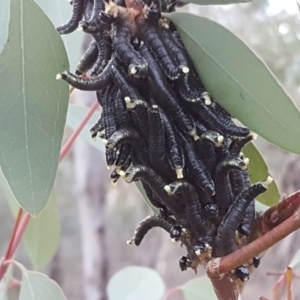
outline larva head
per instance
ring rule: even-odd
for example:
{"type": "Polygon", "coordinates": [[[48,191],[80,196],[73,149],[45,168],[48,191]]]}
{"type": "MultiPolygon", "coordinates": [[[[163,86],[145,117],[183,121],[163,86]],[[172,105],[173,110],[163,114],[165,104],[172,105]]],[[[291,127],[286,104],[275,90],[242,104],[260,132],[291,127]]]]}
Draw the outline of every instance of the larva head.
{"type": "Polygon", "coordinates": [[[181,167],[177,167],[176,165],[175,170],[177,179],[182,179],[184,177],[183,174],[183,168],[181,167]]]}
{"type": "Polygon", "coordinates": [[[210,247],[209,243],[201,241],[198,241],[194,243],[193,248],[193,249],[195,253],[199,258],[202,257],[202,254],[210,251],[211,249],[211,245],[210,247]]]}
{"type": "Polygon", "coordinates": [[[189,68],[187,66],[181,65],[178,67],[180,68],[182,73],[185,74],[189,73],[189,68]]]}
{"type": "Polygon", "coordinates": [[[267,189],[269,185],[273,182],[273,178],[270,176],[268,176],[266,180],[262,182],[262,185],[267,189]]]}
{"type": "Polygon", "coordinates": [[[182,231],[182,230],[181,226],[174,226],[171,228],[170,235],[170,236],[173,242],[178,242],[180,238],[182,231]]]}
{"type": "Polygon", "coordinates": [[[128,240],[127,243],[126,241],[127,245],[133,246],[131,245],[135,245],[135,243],[134,239],[130,239],[132,240],[128,240]]]}
{"type": "Polygon", "coordinates": [[[191,136],[192,136],[195,141],[199,140],[199,136],[197,134],[196,128],[195,128],[191,130],[187,133],[191,136]]]}
{"type": "Polygon", "coordinates": [[[228,166],[234,168],[236,168],[242,170],[246,170],[249,163],[249,159],[247,158],[241,159],[239,156],[238,158],[234,157],[235,158],[231,158],[223,162],[224,166],[228,166]]]}
{"type": "Polygon", "coordinates": [[[211,218],[217,217],[218,215],[219,210],[217,204],[213,203],[209,203],[205,204],[204,208],[204,212],[206,216],[206,217],[211,218]]]}
{"type": "Polygon", "coordinates": [[[206,104],[204,105],[210,105],[211,103],[211,99],[208,93],[209,92],[203,92],[201,96],[201,100],[206,104]]]}
{"type": "Polygon", "coordinates": [[[186,256],[182,256],[179,261],[179,264],[181,271],[186,271],[187,269],[187,258],[186,256]]]}
{"type": "Polygon", "coordinates": [[[164,186],[165,191],[170,195],[174,195],[182,185],[183,183],[179,181],[174,181],[176,182],[173,182],[168,185],[164,186]]]}
{"type": "Polygon", "coordinates": [[[250,236],[251,232],[251,228],[249,224],[240,224],[238,228],[238,232],[243,235],[248,236],[250,236]]]}
{"type": "Polygon", "coordinates": [[[138,64],[130,64],[128,68],[128,70],[129,74],[134,75],[138,77],[143,77],[147,75],[148,71],[148,65],[145,61],[145,63],[138,64]]]}
{"type": "Polygon", "coordinates": [[[252,261],[252,265],[256,268],[258,268],[258,267],[260,263],[260,258],[258,256],[254,256],[256,257],[253,257],[252,261]]]}
{"type": "Polygon", "coordinates": [[[160,207],[159,210],[160,214],[163,219],[167,219],[169,215],[168,209],[164,206],[160,207]]]}
{"type": "Polygon", "coordinates": [[[133,109],[137,106],[143,106],[148,107],[148,104],[144,101],[142,100],[132,99],[128,97],[125,97],[124,99],[126,104],[126,108],[129,109],[133,109]]]}
{"type": "Polygon", "coordinates": [[[220,147],[221,146],[224,139],[224,136],[220,135],[218,132],[209,130],[207,131],[201,135],[201,138],[209,141],[215,145],[216,147],[220,147]]]}
{"type": "Polygon", "coordinates": [[[111,139],[107,140],[108,139],[102,139],[103,144],[109,149],[113,149],[116,145],[115,141],[111,139]]]}
{"type": "Polygon", "coordinates": [[[124,179],[127,183],[132,183],[130,182],[136,181],[140,179],[140,174],[143,170],[144,167],[140,166],[142,167],[131,167],[126,170],[126,172],[122,171],[121,170],[120,174],[124,179]]]}
{"type": "Polygon", "coordinates": [[[243,265],[241,266],[236,269],[235,270],[235,276],[243,282],[248,281],[249,279],[250,273],[248,269],[245,265],[243,265]]]}

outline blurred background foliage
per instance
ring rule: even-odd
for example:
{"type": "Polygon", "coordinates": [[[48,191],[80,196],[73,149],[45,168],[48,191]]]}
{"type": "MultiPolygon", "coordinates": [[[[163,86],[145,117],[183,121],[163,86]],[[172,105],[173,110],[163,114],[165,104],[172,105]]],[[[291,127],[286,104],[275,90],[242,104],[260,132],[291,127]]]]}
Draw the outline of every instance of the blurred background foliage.
{"type": "MultiPolygon", "coordinates": [[[[111,277],[117,272],[128,266],[145,266],[157,270],[164,280],[167,289],[171,289],[165,300],[183,300],[185,293],[174,287],[179,286],[196,277],[193,271],[181,272],[178,265],[178,260],[186,252],[178,245],[173,245],[165,232],[155,229],[148,234],[140,247],[128,247],[125,242],[131,237],[138,222],[152,212],[143,200],[135,185],[128,185],[120,180],[115,188],[110,185],[109,173],[106,169],[103,154],[80,138],[69,155],[63,160],[59,167],[55,188],[61,227],[61,236],[58,249],[51,263],[41,271],[45,272],[61,286],[68,299],[73,300],[107,300],[106,288],[111,277]]],[[[183,9],[207,17],[220,23],[236,34],[263,59],[295,102],[300,108],[300,13],[296,0],[256,0],[248,4],[199,7],[191,4],[183,9]]],[[[269,297],[277,277],[266,276],[266,272],[284,270],[300,246],[300,233],[296,232],[266,253],[259,268],[253,272],[250,281],[246,286],[243,299],[257,299],[262,295],[269,297]]],[[[259,138],[256,144],[267,162],[270,172],[276,180],[281,193],[287,195],[299,189],[300,160],[298,156],[285,152],[259,138]]],[[[69,4],[65,1],[52,1],[38,0],[38,2],[56,26],[67,20],[71,12],[69,4]],[[55,13],[55,5],[61,14],[55,13]]],[[[77,32],[64,38],[69,57],[72,72],[88,42],[84,34],[77,32]]],[[[2,226],[0,233],[0,251],[4,254],[13,224],[13,219],[2,190],[0,197],[1,205],[0,217],[2,226]]],[[[88,106],[95,98],[93,93],[75,91],[70,98],[72,103],[88,106]]],[[[33,268],[27,258],[24,247],[20,247],[16,258],[29,268],[33,268]]],[[[294,299],[298,299],[299,291],[294,283],[294,299]]],[[[64,141],[70,135],[71,129],[66,128],[64,141]]]]}

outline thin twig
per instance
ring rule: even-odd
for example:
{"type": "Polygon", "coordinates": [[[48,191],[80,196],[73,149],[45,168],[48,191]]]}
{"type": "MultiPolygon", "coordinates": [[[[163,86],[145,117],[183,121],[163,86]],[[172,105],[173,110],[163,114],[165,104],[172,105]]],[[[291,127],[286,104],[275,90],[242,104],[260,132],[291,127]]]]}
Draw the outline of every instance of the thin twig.
{"type": "Polygon", "coordinates": [[[7,267],[2,263],[11,258],[13,251],[12,251],[15,238],[16,234],[17,231],[22,218],[23,211],[24,210],[20,207],[18,211],[16,219],[12,233],[10,237],[9,243],[5,254],[3,258],[2,259],[0,269],[0,282],[5,274],[7,267]]]}
{"type": "Polygon", "coordinates": [[[19,225],[17,230],[15,236],[14,242],[12,248],[12,253],[11,257],[12,257],[16,250],[19,245],[24,233],[31,218],[30,214],[27,213],[23,218],[19,225]]]}
{"type": "Polygon", "coordinates": [[[68,140],[64,146],[62,147],[60,155],[60,161],[63,159],[68,152],[72,146],[74,142],[80,133],[91,117],[98,107],[98,102],[95,101],[91,107],[90,106],[89,110],[83,119],[78,126],[73,132],[68,140]]]}

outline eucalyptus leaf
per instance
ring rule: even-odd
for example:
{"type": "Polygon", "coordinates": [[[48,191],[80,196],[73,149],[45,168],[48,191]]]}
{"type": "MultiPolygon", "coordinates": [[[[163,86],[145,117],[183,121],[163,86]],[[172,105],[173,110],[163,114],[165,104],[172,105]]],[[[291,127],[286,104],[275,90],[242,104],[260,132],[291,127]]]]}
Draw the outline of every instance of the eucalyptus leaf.
{"type": "MultiPolygon", "coordinates": [[[[49,201],[46,206],[40,214],[35,218],[31,218],[23,236],[23,241],[29,258],[35,269],[40,269],[49,263],[49,262],[53,257],[58,246],[60,234],[60,221],[58,215],[56,204],[56,196],[54,192],[51,192],[49,201]]],[[[16,216],[20,207],[9,187],[2,172],[0,171],[0,184],[13,215],[16,216]]]]}
{"type": "Polygon", "coordinates": [[[294,256],[290,264],[289,263],[289,267],[294,268],[292,269],[296,269],[298,268],[299,270],[300,264],[300,250],[298,250],[294,256]]]}
{"type": "Polygon", "coordinates": [[[211,95],[228,111],[248,127],[272,143],[283,149],[300,154],[300,113],[296,107],[264,63],[237,37],[222,26],[208,19],[187,13],[173,13],[166,16],[174,22],[185,45],[205,86],[211,95]]]}
{"type": "Polygon", "coordinates": [[[11,190],[3,173],[0,168],[0,185],[4,194],[6,200],[8,204],[13,216],[16,217],[18,213],[20,206],[11,190]]]}
{"type": "Polygon", "coordinates": [[[0,18],[0,55],[2,51],[5,44],[7,40],[8,34],[8,26],[10,13],[9,10],[9,5],[10,1],[8,0],[0,0],[1,13],[0,18]]]}
{"type": "Polygon", "coordinates": [[[199,277],[189,281],[180,287],[183,293],[184,297],[185,300],[217,300],[216,296],[212,287],[212,285],[209,279],[205,277],[199,277]]]}
{"type": "Polygon", "coordinates": [[[143,267],[127,267],[120,271],[115,274],[111,279],[108,284],[107,288],[107,292],[109,300],[160,300],[164,294],[165,290],[165,285],[160,275],[155,271],[151,269],[143,267]]]}
{"type": "Polygon", "coordinates": [[[17,285],[15,286],[13,286],[8,289],[6,294],[7,298],[7,300],[19,300],[19,296],[21,287],[17,285]]]}
{"type": "Polygon", "coordinates": [[[256,200],[255,203],[255,208],[256,212],[261,213],[265,212],[265,211],[270,207],[256,200]]]}
{"type": "MultiPolygon", "coordinates": [[[[272,176],[268,172],[268,168],[263,158],[255,146],[251,142],[243,148],[243,154],[250,159],[250,163],[248,168],[249,172],[249,176],[252,183],[257,183],[255,182],[266,180],[269,175],[272,176]]],[[[258,201],[268,206],[274,205],[278,203],[280,199],[280,195],[275,181],[273,181],[266,192],[257,197],[258,201]]]]}
{"type": "Polygon", "coordinates": [[[32,271],[28,271],[22,267],[22,279],[19,300],[65,300],[67,299],[63,293],[63,292],[56,282],[44,274],[32,271]]]}
{"type": "Polygon", "coordinates": [[[31,218],[27,227],[25,233],[23,237],[23,241],[30,260],[33,265],[35,270],[39,270],[45,266],[50,262],[54,255],[58,247],[60,235],[60,220],[59,220],[56,202],[56,196],[54,192],[52,192],[49,200],[46,206],[40,214],[35,218],[31,218]]]}
{"type": "MultiPolygon", "coordinates": [[[[89,109],[90,108],[82,106],[71,104],[70,103],[68,110],[66,124],[70,129],[75,130],[78,126],[84,117],[87,113],[89,109]]],[[[96,139],[96,141],[92,140],[90,130],[91,127],[95,125],[95,124],[98,120],[100,116],[100,112],[95,112],[84,127],[79,136],[91,145],[100,151],[104,152],[105,151],[105,147],[100,138],[96,139]]]]}
{"type": "MultiPolygon", "coordinates": [[[[67,1],[62,1],[36,0],[36,2],[42,9],[55,26],[61,25],[67,22],[71,15],[72,11],[72,6],[67,1]]],[[[71,34],[63,35],[61,37],[64,42],[67,52],[69,60],[71,70],[75,70],[75,66],[76,67],[81,55],[81,49],[83,40],[86,35],[82,32],[76,31],[71,34]]],[[[63,68],[60,72],[65,70],[63,68]]]]}
{"type": "Polygon", "coordinates": [[[0,300],[8,300],[7,293],[10,281],[13,279],[13,265],[9,265],[7,269],[3,278],[0,283],[0,300]]]}
{"type": "Polygon", "coordinates": [[[55,80],[56,73],[68,68],[68,62],[65,50],[62,42],[54,27],[43,12],[33,0],[22,1],[18,0],[11,0],[9,31],[9,39],[0,57],[0,101],[2,109],[0,111],[0,165],[11,189],[21,206],[32,215],[37,215],[45,206],[53,186],[58,164],[59,154],[64,127],[68,101],[68,86],[61,82],[55,80]]]}
{"type": "Polygon", "coordinates": [[[180,2],[187,3],[191,3],[199,5],[223,5],[230,4],[245,3],[253,1],[251,0],[180,0],[180,2]]]}

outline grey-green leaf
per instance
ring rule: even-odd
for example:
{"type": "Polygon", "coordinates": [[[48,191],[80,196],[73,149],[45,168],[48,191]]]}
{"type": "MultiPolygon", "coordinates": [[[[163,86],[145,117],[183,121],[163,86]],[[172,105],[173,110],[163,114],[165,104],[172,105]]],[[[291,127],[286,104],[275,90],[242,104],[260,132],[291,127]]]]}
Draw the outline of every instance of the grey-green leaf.
{"type": "Polygon", "coordinates": [[[300,154],[300,114],[294,104],[263,62],[238,38],[222,26],[205,18],[186,13],[173,13],[166,16],[174,22],[204,84],[213,97],[229,112],[247,126],[272,143],[288,151],[300,154]]]}
{"type": "MultiPolygon", "coordinates": [[[[68,110],[66,124],[70,129],[75,130],[88,112],[89,108],[87,107],[71,104],[70,103],[68,110]]],[[[92,140],[90,132],[90,128],[97,122],[100,116],[100,112],[95,112],[84,127],[79,136],[82,138],[91,145],[97,149],[103,152],[105,148],[100,138],[96,139],[96,141],[92,140]]]]}
{"type": "MultiPolygon", "coordinates": [[[[36,0],[37,3],[47,15],[54,25],[57,26],[61,25],[67,22],[71,15],[72,11],[72,6],[66,1],[62,1],[36,0]]],[[[83,40],[84,40],[85,34],[76,30],[76,31],[71,34],[61,36],[64,42],[68,55],[71,70],[75,70],[75,66],[76,67],[81,55],[81,48],[83,40]]],[[[59,71],[64,71],[63,69],[59,71]]]]}
{"type": "MultiPolygon", "coordinates": [[[[253,144],[249,142],[243,150],[243,154],[250,159],[250,163],[248,169],[251,182],[254,183],[260,181],[266,180],[269,175],[272,176],[268,172],[268,168],[263,158],[259,152],[253,144]]],[[[274,205],[278,203],[280,199],[280,195],[276,184],[273,180],[273,183],[269,186],[268,190],[257,198],[258,201],[268,206],[274,205]]]]}
{"type": "Polygon", "coordinates": [[[289,267],[295,269],[299,269],[300,265],[300,250],[298,250],[294,256],[290,264],[289,263],[289,267]]]}
{"type": "Polygon", "coordinates": [[[26,250],[35,270],[39,270],[45,266],[50,262],[54,255],[57,249],[59,243],[60,233],[60,222],[57,209],[55,192],[52,192],[49,200],[46,206],[40,214],[35,218],[31,218],[23,237],[23,241],[25,245],[26,250]]]}
{"type": "Polygon", "coordinates": [[[5,44],[7,40],[8,30],[8,25],[10,12],[9,11],[9,5],[10,1],[8,0],[0,0],[1,13],[0,22],[0,55],[2,51],[5,44]]]}
{"type": "Polygon", "coordinates": [[[264,213],[268,208],[269,210],[269,206],[266,205],[258,201],[255,201],[255,208],[256,212],[260,213],[264,213]]]}
{"type": "Polygon", "coordinates": [[[191,3],[201,5],[225,5],[229,4],[244,3],[250,2],[253,0],[182,0],[179,2],[187,3],[191,3]]]}
{"type": "Polygon", "coordinates": [[[8,300],[8,288],[10,283],[13,278],[13,265],[9,265],[7,269],[3,279],[1,280],[0,285],[0,300],[8,300]]]}
{"type": "Polygon", "coordinates": [[[0,165],[12,191],[20,204],[26,211],[33,215],[37,215],[45,207],[54,183],[56,173],[68,102],[68,86],[61,82],[55,80],[55,75],[62,70],[68,69],[68,62],[65,50],[62,42],[54,27],[43,12],[33,0],[22,1],[18,0],[11,0],[9,32],[9,39],[0,57],[0,101],[1,105],[0,116],[0,165]]]}
{"type": "Polygon", "coordinates": [[[163,281],[160,275],[155,271],[151,269],[143,267],[127,267],[114,275],[109,282],[107,288],[107,293],[110,300],[160,300],[164,294],[165,290],[165,286],[163,281]]]}
{"type": "Polygon", "coordinates": [[[22,268],[22,279],[19,300],[65,300],[67,299],[60,288],[57,283],[44,274],[32,271],[28,271],[22,268]]]}
{"type": "MultiPolygon", "coordinates": [[[[55,192],[51,192],[49,201],[46,206],[40,214],[35,218],[31,218],[23,236],[23,241],[30,260],[36,270],[46,266],[53,257],[57,249],[60,235],[60,221],[58,215],[56,203],[56,197],[55,192]]],[[[16,216],[20,207],[9,187],[2,172],[0,171],[0,184],[13,215],[16,216]]]]}
{"type": "Polygon", "coordinates": [[[217,299],[213,290],[211,283],[208,278],[204,277],[200,277],[191,280],[186,283],[182,286],[180,287],[183,293],[184,297],[185,300],[215,300],[217,299]]]}

